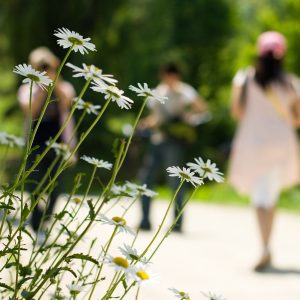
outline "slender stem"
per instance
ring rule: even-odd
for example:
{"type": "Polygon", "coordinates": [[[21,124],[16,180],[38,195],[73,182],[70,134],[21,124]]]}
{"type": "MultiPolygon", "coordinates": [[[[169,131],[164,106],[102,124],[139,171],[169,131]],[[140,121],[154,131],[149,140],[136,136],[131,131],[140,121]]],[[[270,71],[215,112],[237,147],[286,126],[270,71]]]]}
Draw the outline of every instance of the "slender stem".
{"type": "Polygon", "coordinates": [[[136,295],[135,300],[138,300],[140,290],[140,286],[139,288],[138,286],[136,295]]]}
{"type": "Polygon", "coordinates": [[[147,95],[144,99],[144,100],[137,116],[134,123],[132,131],[128,140],[126,146],[125,150],[119,165],[119,169],[120,169],[124,161],[128,151],[133,136],[136,128],[146,104],[148,99],[148,97],[147,95]]]}
{"type": "Polygon", "coordinates": [[[181,216],[187,204],[193,197],[197,192],[199,188],[199,185],[184,202],[181,209],[175,219],[173,223],[164,235],[163,237],[151,254],[148,259],[150,261],[153,257],[157,251],[160,247],[161,245],[168,236],[176,224],[178,220],[181,216]]]}
{"type": "MultiPolygon", "coordinates": [[[[88,300],[91,300],[95,290],[96,286],[97,283],[100,277],[103,267],[104,263],[102,263],[99,269],[98,273],[96,277],[95,282],[93,285],[89,295],[88,300]]],[[[118,225],[116,225],[112,234],[109,240],[106,248],[104,252],[104,256],[105,258],[107,254],[113,240],[116,234],[118,229],[118,225]]]]}
{"type": "Polygon", "coordinates": [[[168,214],[169,214],[170,209],[176,198],[176,197],[184,182],[182,179],[176,190],[173,197],[168,206],[161,223],[159,226],[159,227],[152,239],[148,245],[145,249],[140,256],[141,257],[143,257],[148,251],[156,239],[160,232],[164,224],[168,214]]]}
{"type": "MultiPolygon", "coordinates": [[[[44,275],[42,282],[38,285],[34,291],[32,291],[29,299],[32,299],[34,296],[43,286],[51,276],[53,273],[65,259],[73,250],[79,242],[89,229],[93,223],[105,203],[105,199],[104,199],[95,212],[94,216],[92,217],[87,225],[80,235],[77,238],[66,252],[53,267],[51,271],[44,275]]],[[[113,174],[111,179],[105,190],[103,191],[102,195],[105,195],[105,193],[109,192],[111,187],[113,184],[115,179],[118,172],[118,167],[120,162],[121,156],[124,150],[124,143],[121,143],[120,150],[119,148],[119,153],[116,160],[115,166],[113,170],[113,174]]]]}

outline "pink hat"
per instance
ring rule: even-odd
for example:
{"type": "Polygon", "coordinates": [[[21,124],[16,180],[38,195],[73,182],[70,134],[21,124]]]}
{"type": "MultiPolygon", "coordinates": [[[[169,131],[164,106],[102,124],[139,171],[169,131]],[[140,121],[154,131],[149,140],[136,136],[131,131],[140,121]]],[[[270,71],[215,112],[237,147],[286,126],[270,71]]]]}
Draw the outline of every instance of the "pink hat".
{"type": "Polygon", "coordinates": [[[257,43],[257,47],[259,56],[263,56],[269,52],[272,52],[275,58],[279,59],[283,58],[286,52],[287,48],[286,40],[284,36],[280,33],[275,31],[269,31],[262,33],[258,38],[257,43]]]}

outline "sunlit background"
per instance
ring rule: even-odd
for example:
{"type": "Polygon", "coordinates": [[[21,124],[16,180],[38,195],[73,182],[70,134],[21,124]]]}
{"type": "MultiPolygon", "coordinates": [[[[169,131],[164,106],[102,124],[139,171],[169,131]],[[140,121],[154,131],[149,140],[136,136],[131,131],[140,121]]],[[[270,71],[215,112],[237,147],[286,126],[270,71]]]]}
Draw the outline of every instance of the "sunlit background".
{"type": "MultiPolygon", "coordinates": [[[[194,86],[208,103],[212,116],[212,120],[197,127],[198,137],[197,142],[189,145],[187,161],[196,155],[211,159],[217,162],[221,170],[226,172],[227,160],[235,125],[229,114],[230,92],[231,79],[236,71],[252,63],[255,57],[255,41],[258,34],[266,30],[278,30],[288,38],[289,51],[285,63],[288,70],[300,74],[300,19],[300,2],[296,0],[192,0],[188,1],[176,0],[117,0],[104,1],[96,0],[55,0],[51,1],[39,0],[0,0],[0,130],[23,136],[23,117],[17,103],[16,94],[21,79],[11,72],[16,64],[27,62],[29,51],[38,46],[45,45],[61,58],[65,52],[56,44],[56,38],[52,35],[55,29],[65,27],[90,37],[97,46],[98,51],[84,56],[72,54],[70,60],[73,64],[92,63],[103,69],[104,73],[113,74],[119,81],[119,86],[131,97],[128,85],[146,81],[152,88],[157,85],[160,66],[166,62],[175,61],[179,64],[183,72],[183,79],[194,86]]],[[[80,153],[112,160],[113,154],[111,150],[114,140],[126,135],[126,124],[131,124],[140,105],[137,100],[132,110],[116,114],[112,106],[81,148],[80,153]]],[[[197,198],[203,201],[247,203],[247,199],[241,197],[225,184],[216,186],[209,185],[201,190],[197,198]]],[[[126,177],[135,178],[148,140],[137,135],[134,140],[126,162],[126,177]]],[[[295,210],[300,210],[300,194],[297,188],[284,194],[280,205],[295,210]]],[[[20,153],[13,149],[9,154],[9,167],[6,171],[5,177],[10,179],[18,165],[20,153]]],[[[71,70],[65,69],[62,76],[74,84],[78,93],[84,83],[71,77],[71,70]]],[[[90,91],[84,99],[96,103],[103,101],[90,91]]],[[[80,162],[70,173],[78,172],[84,167],[80,162]]],[[[168,190],[162,186],[161,197],[168,196],[168,190]]]]}

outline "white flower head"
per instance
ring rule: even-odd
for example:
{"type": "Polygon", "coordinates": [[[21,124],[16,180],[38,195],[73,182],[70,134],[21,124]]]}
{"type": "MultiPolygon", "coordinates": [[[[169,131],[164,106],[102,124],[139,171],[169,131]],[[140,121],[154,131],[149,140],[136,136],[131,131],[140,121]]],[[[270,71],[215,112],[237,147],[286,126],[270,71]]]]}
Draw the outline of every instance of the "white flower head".
{"type": "Polygon", "coordinates": [[[139,285],[139,286],[143,286],[152,285],[156,282],[158,281],[158,275],[153,273],[150,269],[149,271],[149,264],[136,263],[138,264],[132,265],[130,267],[130,273],[128,273],[128,279],[131,279],[139,285]]]}
{"type": "Polygon", "coordinates": [[[103,261],[108,264],[115,269],[116,272],[122,271],[126,273],[130,271],[129,265],[130,266],[129,262],[126,258],[117,256],[115,257],[114,257],[110,255],[106,255],[108,256],[104,257],[103,261]]]}
{"type": "Polygon", "coordinates": [[[70,292],[71,296],[76,296],[83,291],[83,287],[78,285],[72,284],[68,284],[70,285],[66,285],[70,292]]]}
{"type": "Polygon", "coordinates": [[[149,100],[156,100],[163,104],[166,102],[164,101],[168,99],[168,98],[164,96],[159,95],[156,91],[157,90],[152,90],[148,87],[147,83],[142,84],[138,82],[137,87],[136,87],[132,85],[129,86],[129,89],[135,92],[138,96],[143,97],[148,97],[149,100]]]}
{"type": "Polygon", "coordinates": [[[24,65],[20,64],[14,68],[13,72],[22,76],[27,77],[21,82],[26,83],[31,83],[31,82],[37,85],[41,88],[46,90],[46,86],[47,88],[52,82],[52,80],[47,76],[45,71],[41,72],[38,71],[34,69],[31,65],[23,64],[24,65]]]}
{"type": "Polygon", "coordinates": [[[181,291],[178,290],[174,288],[169,288],[169,290],[173,292],[175,297],[180,299],[183,300],[190,300],[190,297],[188,293],[181,291]]]}
{"type": "MultiPolygon", "coordinates": [[[[68,145],[63,143],[58,143],[54,142],[51,146],[51,147],[55,152],[57,156],[62,156],[63,159],[66,160],[70,158],[71,154],[70,150],[68,145]]],[[[50,141],[47,141],[46,144],[48,146],[50,145],[50,141]]]]}
{"type": "Polygon", "coordinates": [[[24,139],[20,137],[18,137],[14,135],[3,132],[0,132],[0,144],[9,146],[10,147],[23,147],[25,144],[24,139]]]}
{"type": "Polygon", "coordinates": [[[87,65],[84,63],[82,64],[82,68],[76,66],[70,63],[67,63],[66,66],[70,67],[73,71],[74,74],[73,77],[83,77],[87,80],[91,78],[100,84],[104,86],[109,85],[114,85],[118,82],[117,80],[113,78],[113,75],[107,74],[103,74],[103,73],[102,69],[100,69],[93,65],[87,65]]]}
{"type": "Polygon", "coordinates": [[[209,159],[205,162],[204,161],[200,156],[199,158],[195,158],[196,163],[187,163],[187,167],[188,166],[193,170],[197,172],[200,176],[204,178],[208,178],[210,181],[223,182],[224,180],[223,175],[216,166],[216,164],[211,162],[209,159]]]}
{"type": "Polygon", "coordinates": [[[120,252],[125,256],[128,260],[136,262],[140,262],[147,265],[148,261],[144,256],[142,259],[138,253],[137,249],[136,249],[131,246],[127,244],[123,244],[123,247],[119,247],[120,252]]]}
{"type": "Polygon", "coordinates": [[[227,300],[221,296],[223,295],[219,295],[209,292],[207,294],[203,292],[202,291],[203,296],[204,296],[210,300],[227,300]]]}
{"type": "Polygon", "coordinates": [[[78,52],[78,51],[82,54],[88,53],[88,49],[90,51],[96,51],[96,47],[93,43],[89,42],[92,39],[88,38],[84,38],[78,33],[65,28],[61,28],[57,30],[56,30],[54,34],[55,36],[59,38],[57,41],[58,45],[64,48],[71,48],[73,45],[73,51],[78,52]]]}
{"type": "Polygon", "coordinates": [[[136,234],[133,230],[133,229],[128,226],[126,221],[123,217],[115,216],[111,218],[109,218],[102,214],[100,214],[100,222],[102,222],[104,224],[115,226],[117,226],[118,230],[118,232],[128,233],[132,235],[136,235],[136,234]]]}
{"type": "Polygon", "coordinates": [[[76,109],[80,110],[84,110],[89,114],[91,114],[98,115],[99,111],[98,110],[102,107],[99,105],[94,105],[93,103],[85,101],[81,99],[74,98],[73,101],[76,102],[76,109]]]}
{"type": "Polygon", "coordinates": [[[94,87],[91,87],[94,91],[99,92],[105,94],[104,98],[107,99],[111,98],[112,101],[117,103],[118,106],[122,109],[130,109],[133,102],[131,99],[123,95],[124,91],[119,89],[115,86],[112,85],[108,86],[104,86],[96,81],[94,82],[93,83],[94,87]]]}
{"type": "Polygon", "coordinates": [[[138,185],[128,181],[126,181],[125,188],[128,192],[128,194],[132,195],[132,197],[140,196],[144,195],[151,198],[157,195],[157,193],[149,189],[148,189],[146,184],[140,185],[138,185]]]}
{"type": "Polygon", "coordinates": [[[112,164],[106,161],[97,159],[93,157],[89,157],[89,156],[84,155],[80,158],[88,163],[93,165],[97,167],[98,168],[104,168],[108,170],[111,170],[112,166],[112,164]]]}
{"type": "Polygon", "coordinates": [[[169,174],[169,176],[181,178],[179,179],[189,182],[193,185],[196,186],[201,185],[203,184],[203,180],[199,177],[194,175],[196,174],[193,172],[188,168],[183,167],[182,170],[180,167],[176,166],[171,166],[173,167],[169,167],[166,169],[169,174]]]}

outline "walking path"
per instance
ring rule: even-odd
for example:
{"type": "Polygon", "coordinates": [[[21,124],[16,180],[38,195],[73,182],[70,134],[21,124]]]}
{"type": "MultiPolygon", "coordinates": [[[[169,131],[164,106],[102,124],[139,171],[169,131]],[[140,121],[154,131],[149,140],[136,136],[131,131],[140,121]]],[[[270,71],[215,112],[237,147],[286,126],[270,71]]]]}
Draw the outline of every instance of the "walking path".
{"type": "MultiPolygon", "coordinates": [[[[185,214],[184,234],[172,233],[153,260],[153,269],[159,273],[161,278],[158,285],[154,288],[142,289],[139,300],[161,300],[176,299],[167,288],[172,287],[188,292],[193,300],[203,299],[201,291],[207,292],[211,291],[221,295],[228,300],[300,300],[300,216],[288,213],[280,212],[275,222],[272,248],[273,252],[274,268],[269,269],[266,273],[256,273],[251,270],[259,254],[260,247],[257,231],[255,215],[250,208],[229,207],[196,203],[190,203],[185,214]]],[[[153,206],[153,216],[157,216],[154,221],[159,221],[167,203],[156,201],[153,206]]],[[[153,234],[146,232],[140,237],[139,242],[145,243],[145,240],[150,239],[153,234]]],[[[137,215],[138,205],[130,212],[131,218],[137,215]]]]}
{"type": "MultiPolygon", "coordinates": [[[[172,233],[166,240],[153,259],[152,269],[160,278],[156,285],[141,288],[139,300],[173,300],[177,298],[167,288],[174,288],[188,292],[192,300],[205,300],[201,292],[212,292],[223,295],[226,300],[300,300],[300,215],[280,212],[276,219],[272,246],[273,252],[274,267],[263,273],[256,273],[251,270],[259,255],[260,247],[255,216],[251,208],[237,207],[195,203],[189,203],[184,218],[184,234],[172,233]]],[[[158,228],[159,223],[167,207],[167,201],[154,201],[152,213],[154,229],[158,228]]],[[[97,237],[99,241],[106,241],[111,234],[112,226],[96,225],[89,234],[90,239],[97,237]]],[[[128,212],[126,219],[129,226],[136,227],[140,216],[140,206],[138,202],[128,212]]],[[[140,250],[144,249],[153,236],[154,230],[150,232],[140,232],[134,247],[140,250]]],[[[116,238],[109,252],[113,255],[121,255],[117,247],[126,242],[131,243],[132,237],[128,240],[128,235],[120,234],[116,238]]],[[[78,246],[76,253],[87,253],[87,243],[85,238],[78,246]]],[[[97,300],[102,295],[104,286],[99,284],[92,299],[97,300]]],[[[92,256],[98,258],[101,251],[100,245],[93,250],[92,256]]],[[[120,208],[115,207],[107,215],[111,217],[121,211],[120,208]]],[[[123,299],[134,300],[136,291],[135,289],[123,299]]],[[[108,282],[110,276],[111,268],[106,267],[104,272],[108,282]]],[[[113,295],[116,296],[122,295],[122,288],[113,295]]],[[[76,299],[86,299],[83,294],[76,299]]],[[[63,279],[70,280],[68,273],[63,279]]],[[[170,224],[172,220],[168,218],[166,224],[170,224]]],[[[49,299],[45,294],[43,300],[49,299]]],[[[161,230],[166,232],[167,227],[161,230]]]]}

